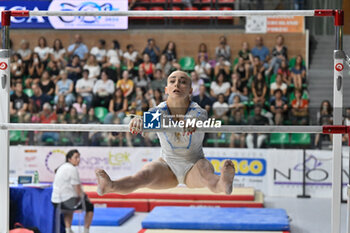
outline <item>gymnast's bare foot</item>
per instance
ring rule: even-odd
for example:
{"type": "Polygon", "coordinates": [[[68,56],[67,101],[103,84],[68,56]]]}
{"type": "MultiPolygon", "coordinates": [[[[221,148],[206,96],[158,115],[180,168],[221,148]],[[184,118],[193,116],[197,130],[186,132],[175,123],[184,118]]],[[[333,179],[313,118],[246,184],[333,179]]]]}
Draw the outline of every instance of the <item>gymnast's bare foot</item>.
{"type": "Polygon", "coordinates": [[[97,193],[101,196],[107,193],[109,193],[112,185],[112,182],[110,178],[107,173],[103,170],[99,169],[96,169],[95,172],[97,179],[98,185],[97,189],[97,193]]]}
{"type": "Polygon", "coordinates": [[[221,169],[221,174],[219,182],[220,182],[226,194],[229,195],[232,193],[234,176],[235,176],[235,168],[233,162],[230,160],[225,160],[225,161],[222,168],[221,169]]]}

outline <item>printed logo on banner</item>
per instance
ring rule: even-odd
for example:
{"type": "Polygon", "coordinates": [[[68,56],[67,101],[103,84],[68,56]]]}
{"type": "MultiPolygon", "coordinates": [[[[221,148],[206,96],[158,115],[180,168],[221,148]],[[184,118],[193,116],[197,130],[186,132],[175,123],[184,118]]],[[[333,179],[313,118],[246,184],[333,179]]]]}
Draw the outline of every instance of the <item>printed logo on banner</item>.
{"type": "Polygon", "coordinates": [[[158,109],[156,112],[144,112],[143,121],[143,128],[146,129],[160,129],[161,127],[161,119],[160,121],[161,112],[160,114],[158,109]]]}
{"type": "Polygon", "coordinates": [[[215,174],[220,174],[221,168],[223,165],[224,161],[228,159],[232,160],[236,170],[236,175],[241,176],[264,176],[266,173],[266,161],[265,159],[255,158],[234,158],[214,157],[206,157],[212,164],[213,165],[215,170],[215,174]]]}
{"type": "Polygon", "coordinates": [[[344,68],[344,67],[342,63],[338,63],[335,65],[335,69],[339,72],[341,72],[344,68]]]}
{"type": "MultiPolygon", "coordinates": [[[[128,29],[128,21],[126,16],[118,16],[120,17],[112,16],[61,16],[59,17],[49,17],[49,20],[52,26],[56,29],[68,29],[66,28],[75,29],[128,29]]],[[[90,12],[101,12],[124,11],[128,11],[128,1],[124,0],[120,1],[115,1],[97,0],[91,1],[77,0],[73,1],[63,0],[53,0],[50,5],[48,11],[63,11],[67,12],[71,11],[90,12]]]]}
{"type": "Polygon", "coordinates": [[[45,164],[46,168],[49,172],[54,174],[54,170],[61,164],[65,162],[65,160],[66,152],[59,149],[57,149],[49,152],[46,156],[45,160],[45,164]]]}
{"type": "Polygon", "coordinates": [[[6,70],[8,66],[6,62],[0,62],[0,69],[2,70],[6,70]]]}

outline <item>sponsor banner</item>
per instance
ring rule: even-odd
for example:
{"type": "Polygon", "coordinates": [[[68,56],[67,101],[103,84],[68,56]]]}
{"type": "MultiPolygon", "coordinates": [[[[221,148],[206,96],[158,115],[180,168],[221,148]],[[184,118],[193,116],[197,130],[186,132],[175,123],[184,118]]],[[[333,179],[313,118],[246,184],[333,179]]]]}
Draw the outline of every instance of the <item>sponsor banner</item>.
{"type": "Polygon", "coordinates": [[[246,27],[246,33],[303,33],[305,28],[304,17],[302,16],[283,16],[285,17],[277,16],[267,16],[269,17],[261,16],[251,16],[247,17],[246,24],[245,29],[246,27]]]}
{"type": "MultiPolygon", "coordinates": [[[[117,17],[95,16],[75,16],[45,17],[33,16],[28,18],[22,17],[11,17],[11,27],[16,28],[43,28],[66,29],[128,29],[128,17],[117,17]]],[[[101,0],[94,0],[90,1],[78,0],[69,1],[65,0],[41,1],[15,1],[7,0],[5,1],[0,1],[0,10],[22,10],[37,11],[41,10],[46,11],[80,11],[84,12],[89,11],[128,11],[128,1],[126,0],[111,1],[101,0]]]]}

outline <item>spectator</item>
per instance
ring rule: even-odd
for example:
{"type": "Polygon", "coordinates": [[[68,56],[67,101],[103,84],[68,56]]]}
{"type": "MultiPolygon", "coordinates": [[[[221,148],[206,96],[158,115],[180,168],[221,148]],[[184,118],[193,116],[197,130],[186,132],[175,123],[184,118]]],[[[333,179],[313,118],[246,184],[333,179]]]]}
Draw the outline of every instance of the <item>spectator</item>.
{"type": "MultiPolygon", "coordinates": [[[[245,133],[231,133],[230,140],[230,147],[233,148],[237,146],[237,141],[239,146],[239,148],[244,148],[245,144],[245,133]]],[[[234,115],[233,116],[230,120],[230,125],[245,125],[246,123],[243,118],[243,113],[242,115],[241,111],[235,111],[234,115]]]]}
{"type": "Polygon", "coordinates": [[[243,59],[243,60],[245,64],[249,64],[253,62],[253,57],[251,52],[250,51],[248,42],[244,41],[242,44],[242,48],[238,53],[238,57],[243,59]]]}
{"type": "Polygon", "coordinates": [[[80,61],[85,62],[88,56],[89,51],[88,48],[83,42],[82,36],[80,34],[76,34],[74,37],[75,42],[73,44],[69,45],[68,50],[67,48],[69,58],[71,58],[75,55],[78,55],[80,59],[80,61]]]}
{"type": "Polygon", "coordinates": [[[154,90],[158,89],[162,90],[163,94],[164,92],[166,84],[167,86],[166,80],[163,76],[162,70],[158,69],[157,69],[155,73],[154,79],[151,82],[151,88],[154,90]]]}
{"type": "Polygon", "coordinates": [[[48,96],[49,96],[52,100],[55,94],[55,85],[51,79],[50,78],[49,72],[46,70],[45,70],[42,75],[41,78],[39,85],[43,93],[44,94],[48,96]]]}
{"type": "Polygon", "coordinates": [[[282,99],[283,93],[281,89],[276,89],[273,94],[274,96],[270,103],[270,111],[273,113],[274,117],[274,123],[277,125],[282,125],[285,117],[284,117],[288,110],[288,106],[286,102],[282,99]]]}
{"type": "Polygon", "coordinates": [[[171,63],[167,60],[167,56],[165,54],[161,54],[159,62],[156,65],[156,69],[161,69],[163,73],[164,73],[167,77],[170,73],[174,68],[171,63]]]}
{"type": "Polygon", "coordinates": [[[248,63],[245,63],[244,59],[241,57],[238,58],[238,63],[234,66],[234,70],[233,68],[234,73],[239,74],[240,80],[240,81],[242,84],[242,86],[247,86],[250,76],[250,70],[249,72],[250,66],[248,63]]]}
{"type": "Polygon", "coordinates": [[[99,65],[97,61],[95,56],[93,55],[89,55],[88,59],[86,63],[83,68],[89,70],[89,79],[91,79],[96,80],[101,73],[101,70],[99,65]]]}
{"type": "Polygon", "coordinates": [[[259,57],[259,58],[262,63],[263,64],[268,63],[270,53],[268,48],[264,46],[263,38],[261,36],[257,36],[255,42],[256,40],[256,45],[251,51],[253,57],[259,57]]]}
{"type": "Polygon", "coordinates": [[[30,77],[26,79],[26,86],[30,86],[31,84],[31,82],[38,83],[39,83],[41,76],[44,70],[44,65],[41,61],[39,55],[36,53],[32,53],[30,61],[29,60],[28,70],[30,77]]]}
{"type": "Polygon", "coordinates": [[[41,36],[38,40],[38,47],[37,45],[34,49],[34,52],[38,54],[42,63],[46,66],[50,57],[50,49],[47,45],[47,41],[45,37],[41,36]]]}
{"type": "Polygon", "coordinates": [[[254,79],[252,83],[252,88],[251,86],[252,91],[254,104],[259,104],[263,106],[265,102],[265,98],[267,91],[267,85],[264,77],[262,73],[258,73],[256,77],[254,77],[254,79]]]}
{"type": "Polygon", "coordinates": [[[122,79],[118,80],[117,84],[116,85],[117,88],[121,88],[122,92],[123,92],[123,96],[128,99],[130,99],[132,93],[134,89],[134,83],[129,77],[129,73],[126,69],[122,74],[122,79]]]}
{"type": "Polygon", "coordinates": [[[153,38],[151,38],[147,40],[147,45],[143,51],[143,54],[147,53],[150,59],[150,62],[154,64],[154,65],[157,64],[160,53],[160,49],[159,48],[156,44],[154,39],[153,38]]]}
{"type": "Polygon", "coordinates": [[[150,60],[149,54],[145,53],[143,55],[143,64],[142,62],[139,66],[139,69],[143,69],[146,75],[151,79],[153,79],[154,74],[155,70],[155,66],[150,60]]]}
{"type": "Polygon", "coordinates": [[[225,77],[223,73],[219,73],[215,81],[212,82],[210,88],[210,95],[216,100],[219,94],[223,94],[225,98],[228,98],[230,94],[230,90],[231,86],[229,82],[225,82],[225,77]]]}
{"type": "Polygon", "coordinates": [[[81,78],[82,69],[80,63],[80,59],[78,55],[74,55],[72,58],[71,62],[67,65],[65,69],[68,73],[68,78],[74,82],[81,78]]]}
{"type": "Polygon", "coordinates": [[[42,93],[42,91],[39,85],[37,84],[32,84],[33,96],[31,97],[31,101],[33,101],[33,109],[35,108],[38,110],[36,111],[41,111],[43,106],[45,103],[49,103],[51,100],[52,99],[48,96],[42,93]]]}
{"type": "Polygon", "coordinates": [[[192,88],[192,96],[200,95],[199,94],[199,90],[200,86],[204,84],[203,80],[199,78],[196,72],[194,71],[191,72],[192,88]]]}
{"type": "Polygon", "coordinates": [[[84,193],[81,184],[77,167],[80,162],[80,155],[79,151],[74,149],[69,151],[66,156],[66,162],[59,166],[55,171],[55,176],[53,184],[53,188],[51,200],[53,204],[56,208],[58,207],[64,210],[64,217],[65,231],[68,233],[73,233],[71,227],[73,216],[74,210],[77,210],[85,208],[84,233],[88,233],[92,220],[94,207],[84,193]]]}
{"type": "Polygon", "coordinates": [[[135,90],[135,96],[132,101],[131,106],[135,107],[136,114],[142,115],[142,103],[146,101],[144,95],[146,88],[138,87],[136,87],[135,90]]]}
{"type": "Polygon", "coordinates": [[[289,86],[292,82],[291,78],[291,74],[288,66],[287,61],[283,60],[282,62],[281,60],[281,64],[280,67],[278,71],[278,75],[279,73],[282,77],[283,82],[287,84],[289,86]]]}
{"type": "Polygon", "coordinates": [[[306,82],[306,69],[304,65],[302,64],[303,60],[302,56],[300,55],[299,54],[296,58],[296,62],[294,67],[292,67],[291,71],[291,75],[295,89],[302,89],[302,84],[306,82]]]}
{"type": "Polygon", "coordinates": [[[167,60],[173,64],[176,63],[177,58],[176,47],[175,43],[173,41],[169,41],[166,45],[162,53],[163,54],[165,54],[167,58],[167,60]]]}
{"type": "Polygon", "coordinates": [[[153,91],[154,95],[155,105],[157,106],[162,102],[164,101],[163,97],[162,92],[160,89],[156,89],[153,91]]]}
{"type": "Polygon", "coordinates": [[[22,41],[21,39],[20,45],[20,49],[16,52],[21,55],[22,60],[24,63],[28,63],[30,61],[32,52],[29,45],[30,45],[28,41],[23,39],[22,41]]]}
{"type": "Polygon", "coordinates": [[[265,70],[265,68],[264,64],[263,64],[258,56],[257,56],[253,58],[253,62],[252,67],[253,65],[252,69],[253,67],[253,76],[257,76],[258,73],[263,73],[265,70]]]}
{"type": "Polygon", "coordinates": [[[211,65],[206,61],[205,56],[206,55],[200,55],[198,59],[197,63],[195,67],[195,71],[198,75],[200,79],[201,79],[207,83],[210,83],[211,71],[211,65]]]}
{"type": "Polygon", "coordinates": [[[105,63],[101,66],[104,68],[115,68],[117,71],[118,75],[120,75],[120,69],[123,56],[123,51],[121,50],[119,42],[117,40],[113,40],[111,49],[109,49],[106,56],[107,56],[106,63],[105,63]]]}
{"type": "MultiPolygon", "coordinates": [[[[254,115],[249,117],[248,121],[248,125],[268,125],[269,122],[267,118],[260,114],[262,109],[261,105],[255,105],[254,110],[254,115]]],[[[246,139],[246,143],[248,148],[255,148],[253,147],[261,148],[264,142],[267,138],[267,135],[265,134],[248,134],[246,139]]]]}
{"type": "Polygon", "coordinates": [[[218,94],[217,97],[217,101],[215,102],[214,103],[212,107],[213,109],[213,114],[215,119],[220,120],[224,123],[222,124],[227,124],[228,120],[228,116],[227,115],[229,111],[229,106],[225,101],[225,96],[222,94],[218,94]]]}
{"type": "Polygon", "coordinates": [[[70,107],[75,99],[74,94],[73,96],[74,85],[72,80],[68,79],[68,75],[66,71],[62,70],[60,73],[60,77],[61,77],[60,81],[57,82],[56,87],[55,93],[56,95],[54,99],[54,102],[57,103],[58,101],[58,97],[59,95],[63,95],[65,97],[65,101],[69,107],[70,107]]]}
{"type": "Polygon", "coordinates": [[[134,81],[135,87],[140,87],[146,89],[148,89],[150,86],[151,81],[150,79],[145,73],[143,69],[139,69],[138,71],[138,75],[134,78],[134,81]]]}
{"type": "MultiPolygon", "coordinates": [[[[319,125],[332,125],[333,123],[333,109],[331,103],[327,100],[323,100],[321,104],[319,112],[317,114],[317,120],[319,125]]],[[[315,141],[315,146],[321,147],[322,146],[322,142],[325,138],[326,137],[332,142],[333,137],[332,134],[328,134],[324,135],[316,134],[315,141]]]]}
{"type": "Polygon", "coordinates": [[[58,117],[62,119],[65,119],[65,117],[69,110],[69,106],[66,104],[65,97],[64,95],[58,95],[58,98],[57,103],[54,107],[54,109],[58,117]]]}
{"type": "Polygon", "coordinates": [[[90,107],[92,102],[93,96],[93,90],[95,81],[93,79],[89,79],[89,70],[85,69],[87,70],[83,70],[83,74],[82,72],[83,77],[77,81],[75,88],[76,93],[82,96],[88,107],[90,107]]]}
{"type": "Polygon", "coordinates": [[[66,50],[63,46],[62,41],[59,39],[55,39],[52,47],[50,50],[50,62],[58,63],[57,64],[60,69],[61,69],[66,66],[66,62],[67,63],[65,58],[66,54],[66,50]]]}
{"type": "Polygon", "coordinates": [[[123,92],[121,88],[116,88],[115,93],[114,91],[113,97],[109,102],[109,112],[106,116],[104,120],[104,123],[107,124],[111,124],[113,123],[115,118],[119,118],[120,121],[122,121],[128,108],[128,102],[127,98],[124,97],[123,92]]]}
{"type": "MultiPolygon", "coordinates": [[[[43,106],[43,109],[41,113],[40,114],[40,123],[43,124],[53,124],[57,123],[57,117],[56,113],[52,111],[52,108],[50,104],[49,103],[45,103],[43,106]]],[[[59,140],[59,134],[56,132],[43,132],[41,137],[41,141],[44,142],[46,142],[49,138],[53,140],[54,144],[57,145],[57,143],[59,140]]]]}
{"type": "Polygon", "coordinates": [[[101,65],[105,63],[106,62],[106,58],[107,52],[105,46],[106,48],[106,41],[104,39],[100,39],[98,42],[98,46],[94,46],[91,50],[90,53],[90,55],[94,55],[99,65],[101,65]]]}
{"type": "Polygon", "coordinates": [[[139,57],[138,51],[134,50],[134,46],[132,44],[128,44],[126,47],[127,51],[123,54],[123,56],[125,60],[126,66],[127,64],[127,69],[129,72],[133,70],[135,65],[137,64],[139,57]]]}
{"type": "Polygon", "coordinates": [[[220,36],[219,41],[219,46],[217,46],[215,50],[215,54],[217,62],[219,62],[220,57],[223,57],[225,62],[229,62],[227,63],[230,64],[231,54],[231,50],[229,45],[227,45],[227,40],[225,36],[220,36]]]}
{"type": "MultiPolygon", "coordinates": [[[[71,107],[69,110],[69,113],[67,114],[65,118],[67,123],[70,124],[79,124],[80,122],[79,115],[78,117],[77,109],[75,107],[71,107]]],[[[73,132],[76,133],[80,133],[78,132],[73,132]]],[[[76,136],[78,136],[77,134],[76,136]]]]}
{"type": "Polygon", "coordinates": [[[206,91],[206,87],[203,85],[201,85],[199,89],[199,94],[197,95],[192,97],[192,101],[196,102],[200,107],[204,109],[209,113],[211,110],[212,102],[211,98],[207,95],[206,91]]]}
{"type": "Polygon", "coordinates": [[[282,96],[285,97],[286,97],[288,86],[283,82],[281,74],[277,74],[275,81],[276,82],[271,83],[270,86],[270,93],[271,97],[272,97],[277,89],[280,89],[282,92],[282,96]]]}
{"type": "Polygon", "coordinates": [[[295,98],[291,103],[292,109],[291,113],[292,119],[292,123],[295,125],[299,124],[304,125],[306,125],[308,121],[308,100],[302,98],[302,93],[300,89],[295,89],[294,94],[295,92],[295,98]]]}
{"type": "Polygon", "coordinates": [[[208,59],[208,54],[207,45],[204,43],[202,43],[200,44],[199,45],[197,58],[199,61],[202,56],[203,56],[206,62],[208,62],[209,58],[208,59]]]}
{"type": "Polygon", "coordinates": [[[64,70],[64,68],[60,68],[58,67],[58,63],[53,61],[50,61],[47,66],[46,69],[49,73],[50,78],[54,83],[58,83],[57,82],[59,78],[59,74],[61,70],[64,70]]]}
{"type": "Polygon", "coordinates": [[[84,103],[84,100],[82,96],[81,95],[77,95],[76,97],[76,101],[77,102],[73,103],[72,108],[75,108],[76,110],[76,112],[78,116],[79,120],[82,120],[83,116],[87,114],[87,104],[84,103]]]}
{"type": "Polygon", "coordinates": [[[231,93],[228,99],[228,102],[230,105],[233,104],[234,97],[237,95],[239,96],[241,101],[248,101],[248,88],[247,86],[242,84],[239,74],[240,73],[232,73],[231,78],[232,87],[231,88],[231,93]]]}
{"type": "Polygon", "coordinates": [[[272,70],[274,74],[278,74],[277,73],[281,63],[281,61],[287,61],[288,59],[287,48],[284,44],[284,38],[282,35],[278,35],[276,39],[276,44],[272,50],[272,54],[271,52],[272,57],[270,61],[270,65],[266,72],[269,77],[270,74],[272,70]]]}
{"type": "Polygon", "coordinates": [[[12,56],[11,69],[11,77],[14,81],[14,83],[18,81],[20,81],[22,82],[24,71],[24,66],[21,59],[21,55],[17,53],[16,53],[12,56]]]}
{"type": "Polygon", "coordinates": [[[15,85],[15,91],[10,97],[10,115],[12,119],[17,118],[19,123],[23,123],[29,121],[29,117],[28,110],[29,99],[27,95],[23,92],[23,87],[21,82],[16,82],[15,85]]]}
{"type": "Polygon", "coordinates": [[[110,99],[115,90],[115,86],[112,80],[110,80],[106,72],[102,71],[101,75],[101,79],[98,80],[95,84],[93,90],[94,97],[93,98],[93,107],[102,106],[108,109],[110,99]]]}
{"type": "MultiPolygon", "coordinates": [[[[95,146],[99,146],[100,144],[100,139],[102,138],[102,134],[99,132],[87,132],[83,134],[83,137],[84,145],[95,146]]],[[[99,119],[95,116],[95,112],[93,107],[88,110],[88,114],[83,117],[82,122],[84,124],[100,124],[100,123],[99,119]]]]}
{"type": "Polygon", "coordinates": [[[219,57],[218,61],[215,66],[214,71],[214,75],[217,76],[220,74],[218,73],[222,73],[226,76],[228,76],[230,73],[231,64],[227,61],[223,58],[225,57],[219,57]]]}
{"type": "Polygon", "coordinates": [[[230,115],[233,116],[234,116],[237,111],[241,112],[241,115],[245,114],[244,113],[244,107],[245,107],[243,103],[242,104],[241,99],[239,95],[236,95],[233,99],[233,103],[229,105],[230,111],[230,115]]]}

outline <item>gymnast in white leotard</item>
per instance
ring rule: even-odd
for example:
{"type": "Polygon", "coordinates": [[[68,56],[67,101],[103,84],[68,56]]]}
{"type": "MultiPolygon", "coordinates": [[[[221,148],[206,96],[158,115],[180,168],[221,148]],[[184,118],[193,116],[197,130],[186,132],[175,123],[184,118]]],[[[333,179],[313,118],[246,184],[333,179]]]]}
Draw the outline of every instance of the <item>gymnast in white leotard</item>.
{"type": "MultiPolygon", "coordinates": [[[[167,132],[163,132],[157,133],[160,140],[161,148],[161,155],[159,159],[146,164],[140,171],[133,175],[112,181],[105,171],[97,169],[96,173],[98,185],[98,191],[100,195],[113,192],[123,194],[131,193],[137,189],[145,187],[153,189],[165,189],[175,187],[180,183],[186,184],[187,187],[192,188],[208,187],[212,191],[216,193],[223,192],[230,195],[232,191],[232,185],[235,172],[234,166],[231,160],[226,160],[221,169],[221,176],[214,174],[214,169],[210,162],[204,156],[202,145],[205,133],[197,132],[195,127],[185,127],[183,133],[167,132]]],[[[168,96],[167,101],[162,103],[150,111],[158,111],[164,117],[171,116],[171,122],[177,122],[184,121],[189,118],[195,118],[203,121],[207,119],[207,113],[195,103],[190,101],[190,96],[192,92],[191,84],[191,80],[187,73],[180,71],[175,71],[168,76],[165,92],[168,96]]],[[[143,123],[141,118],[134,118],[130,123],[130,132],[134,134],[137,133],[142,133],[142,127],[143,123]]]]}

